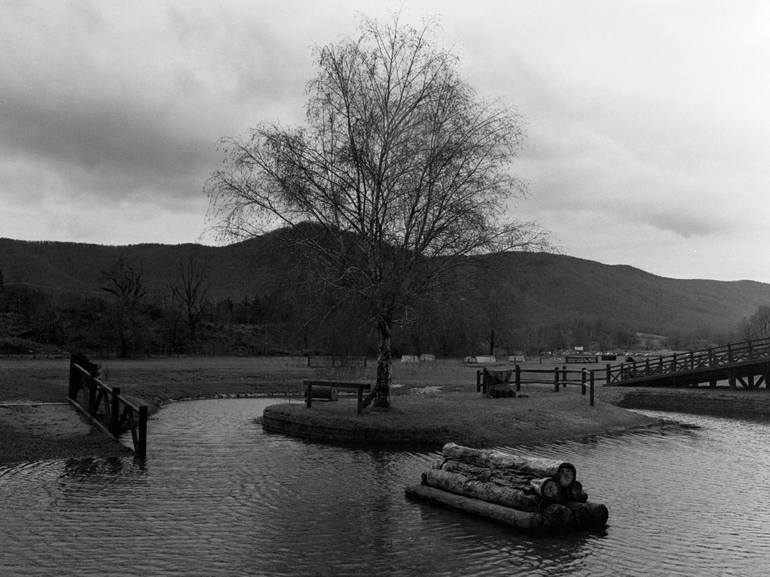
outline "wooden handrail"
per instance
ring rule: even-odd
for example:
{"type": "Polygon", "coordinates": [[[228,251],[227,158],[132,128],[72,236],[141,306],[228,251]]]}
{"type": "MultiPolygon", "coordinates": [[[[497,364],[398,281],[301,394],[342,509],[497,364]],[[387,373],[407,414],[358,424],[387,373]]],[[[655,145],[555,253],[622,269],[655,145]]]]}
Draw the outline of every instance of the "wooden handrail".
{"type": "Polygon", "coordinates": [[[697,368],[715,368],[729,364],[761,358],[770,357],[770,337],[735,343],[730,343],[717,347],[692,351],[683,356],[676,353],[664,356],[659,356],[657,362],[650,363],[648,358],[640,371],[636,362],[630,366],[624,363],[614,365],[606,364],[606,371],[605,384],[619,383],[628,378],[665,374],[673,374],[695,370],[697,368]]]}
{"type": "Polygon", "coordinates": [[[112,387],[104,383],[96,376],[97,372],[95,367],[91,370],[84,367],[78,362],[81,357],[72,356],[70,364],[69,399],[71,404],[89,418],[94,425],[105,433],[117,439],[124,430],[130,430],[136,456],[142,458],[146,457],[148,409],[146,405],[138,405],[122,396],[119,387],[112,387]],[[88,401],[85,407],[78,401],[78,393],[83,389],[87,389],[88,401]],[[100,416],[100,409],[103,409],[104,416],[100,416]]]}

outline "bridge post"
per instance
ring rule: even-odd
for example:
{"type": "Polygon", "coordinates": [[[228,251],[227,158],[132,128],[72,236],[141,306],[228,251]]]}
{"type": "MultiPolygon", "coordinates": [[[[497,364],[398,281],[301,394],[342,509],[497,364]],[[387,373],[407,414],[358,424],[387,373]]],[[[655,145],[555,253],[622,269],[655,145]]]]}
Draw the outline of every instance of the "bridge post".
{"type": "Polygon", "coordinates": [[[78,391],[80,387],[80,380],[78,372],[75,366],[75,359],[74,355],[71,355],[70,362],[69,380],[68,395],[71,400],[76,400],[78,391]]]}
{"type": "Polygon", "coordinates": [[[89,375],[86,379],[86,381],[88,388],[88,411],[89,415],[94,416],[96,415],[96,392],[97,394],[96,387],[93,376],[89,375]]]}
{"type": "Polygon", "coordinates": [[[729,387],[733,389],[737,388],[736,387],[736,377],[734,372],[731,368],[728,373],[728,377],[729,387]]]}
{"type": "Polygon", "coordinates": [[[663,372],[663,356],[661,355],[659,355],[659,363],[658,361],[659,366],[658,370],[659,374],[662,374],[663,372]]]}
{"type": "Polygon", "coordinates": [[[689,357],[690,370],[693,370],[694,368],[694,352],[690,350],[689,357]]]}
{"type": "Polygon", "coordinates": [[[677,368],[677,354],[673,352],[672,359],[672,364],[670,368],[670,372],[676,372],[677,368]]]}
{"type": "Polygon", "coordinates": [[[708,365],[711,366],[714,364],[713,355],[713,350],[714,349],[710,348],[708,350],[708,365]]]}
{"type": "Polygon", "coordinates": [[[516,364],[515,367],[515,389],[517,392],[520,391],[521,381],[521,370],[520,365],[516,364]]]}
{"type": "Polygon", "coordinates": [[[114,437],[118,437],[120,434],[119,426],[120,418],[119,416],[120,412],[119,404],[120,400],[120,387],[113,387],[111,401],[110,429],[114,437]]]}
{"type": "Polygon", "coordinates": [[[146,458],[147,440],[147,431],[148,409],[146,405],[141,405],[139,408],[137,439],[135,446],[135,453],[138,458],[146,458]]]}
{"type": "Polygon", "coordinates": [[[728,357],[728,362],[732,362],[733,360],[733,356],[731,343],[727,345],[728,357]]]}
{"type": "Polygon", "coordinates": [[[645,359],[645,376],[649,376],[651,372],[650,368],[650,364],[649,357],[645,359]]]}

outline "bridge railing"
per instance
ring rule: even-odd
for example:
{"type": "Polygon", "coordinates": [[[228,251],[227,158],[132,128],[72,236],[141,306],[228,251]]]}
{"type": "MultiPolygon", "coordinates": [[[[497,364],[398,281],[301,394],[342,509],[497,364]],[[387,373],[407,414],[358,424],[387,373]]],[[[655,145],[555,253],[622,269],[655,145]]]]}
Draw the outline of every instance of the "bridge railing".
{"type": "Polygon", "coordinates": [[[714,368],[762,358],[770,357],[770,337],[729,344],[717,347],[662,356],[655,358],[646,357],[642,359],[606,366],[605,385],[618,384],[631,379],[650,376],[683,373],[700,369],[714,368]]]}
{"type": "Polygon", "coordinates": [[[147,429],[148,409],[146,405],[138,405],[122,396],[119,387],[110,387],[98,379],[96,366],[84,359],[73,355],[70,362],[69,399],[71,404],[91,420],[93,424],[107,434],[116,439],[125,431],[130,431],[136,456],[142,458],[146,456],[147,442],[147,429]],[[81,391],[85,394],[82,400],[78,398],[81,391]]]}

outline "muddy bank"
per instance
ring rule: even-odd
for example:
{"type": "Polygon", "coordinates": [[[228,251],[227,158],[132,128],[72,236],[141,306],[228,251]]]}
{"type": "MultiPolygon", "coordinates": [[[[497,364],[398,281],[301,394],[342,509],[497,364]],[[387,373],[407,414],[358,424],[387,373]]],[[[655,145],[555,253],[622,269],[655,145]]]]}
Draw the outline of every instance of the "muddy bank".
{"type": "Polygon", "coordinates": [[[634,428],[654,426],[658,421],[637,413],[599,401],[591,408],[586,397],[573,393],[554,393],[550,391],[529,392],[527,397],[488,399],[474,392],[423,395],[411,394],[394,396],[392,409],[386,410],[369,409],[357,416],[354,399],[346,399],[328,403],[315,403],[311,409],[297,403],[274,405],[265,410],[262,421],[265,430],[318,441],[358,444],[440,446],[449,440],[477,447],[542,444],[568,439],[572,440],[634,428]]]}

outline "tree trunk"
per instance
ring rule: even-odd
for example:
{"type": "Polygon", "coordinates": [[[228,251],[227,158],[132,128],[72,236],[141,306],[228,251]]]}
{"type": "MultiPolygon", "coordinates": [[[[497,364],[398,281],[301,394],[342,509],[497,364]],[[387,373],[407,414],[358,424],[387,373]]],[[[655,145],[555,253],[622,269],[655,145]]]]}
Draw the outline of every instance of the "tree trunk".
{"type": "Polygon", "coordinates": [[[390,408],[390,385],[392,380],[391,369],[391,324],[389,319],[385,317],[381,317],[378,321],[377,325],[379,337],[377,366],[376,373],[376,382],[374,387],[367,397],[363,400],[363,406],[366,407],[373,401],[373,406],[380,408],[390,408]]]}
{"type": "Polygon", "coordinates": [[[444,445],[442,451],[444,458],[461,460],[474,465],[496,469],[510,468],[541,477],[553,477],[561,487],[568,487],[575,481],[576,473],[574,465],[563,461],[517,455],[491,450],[483,450],[460,446],[450,442],[444,445]]]}

